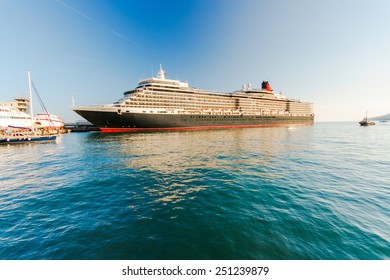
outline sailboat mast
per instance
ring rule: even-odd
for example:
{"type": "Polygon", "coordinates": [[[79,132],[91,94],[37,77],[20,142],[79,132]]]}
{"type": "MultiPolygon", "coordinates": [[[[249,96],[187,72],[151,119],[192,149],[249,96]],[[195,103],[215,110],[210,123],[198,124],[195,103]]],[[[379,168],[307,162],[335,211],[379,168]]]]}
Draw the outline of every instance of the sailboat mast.
{"type": "Polygon", "coordinates": [[[32,89],[31,80],[30,71],[27,71],[28,76],[29,90],[30,106],[31,123],[31,127],[32,131],[34,129],[33,112],[33,106],[32,93],[32,89]]]}

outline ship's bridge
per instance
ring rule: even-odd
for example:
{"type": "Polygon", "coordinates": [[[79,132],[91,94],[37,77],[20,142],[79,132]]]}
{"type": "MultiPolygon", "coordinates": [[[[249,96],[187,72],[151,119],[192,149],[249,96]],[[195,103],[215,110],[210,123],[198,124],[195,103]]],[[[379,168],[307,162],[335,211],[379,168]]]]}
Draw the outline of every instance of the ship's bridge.
{"type": "Polygon", "coordinates": [[[160,64],[160,69],[156,77],[154,77],[146,79],[139,81],[137,89],[138,88],[143,87],[147,85],[163,85],[172,87],[172,86],[180,88],[188,88],[188,83],[186,82],[182,82],[178,80],[174,80],[168,79],[166,77],[166,72],[163,70],[161,65],[160,64]]]}

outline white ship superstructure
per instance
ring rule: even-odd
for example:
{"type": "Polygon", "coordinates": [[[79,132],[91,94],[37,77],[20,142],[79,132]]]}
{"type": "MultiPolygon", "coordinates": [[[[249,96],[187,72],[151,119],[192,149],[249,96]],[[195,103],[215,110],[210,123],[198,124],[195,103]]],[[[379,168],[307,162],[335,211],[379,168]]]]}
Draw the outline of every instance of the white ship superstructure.
{"type": "Polygon", "coordinates": [[[10,106],[10,102],[6,102],[4,103],[0,103],[0,128],[14,127],[17,128],[30,128],[31,126],[31,116],[25,112],[17,109],[15,106],[10,106]]]}
{"type": "Polygon", "coordinates": [[[64,123],[58,116],[48,113],[41,113],[36,115],[34,122],[35,122],[35,126],[39,128],[43,127],[44,128],[59,129],[64,127],[64,123]]]}
{"type": "Polygon", "coordinates": [[[151,78],[140,81],[138,87],[134,90],[125,92],[123,98],[113,104],[114,107],[129,108],[133,112],[158,112],[178,110],[182,113],[217,114],[261,114],[303,116],[309,116],[313,114],[311,104],[303,103],[298,100],[290,100],[283,96],[265,88],[258,89],[252,88],[250,84],[243,87],[241,91],[237,91],[233,93],[220,93],[193,88],[188,87],[188,83],[175,80],[166,79],[164,71],[161,68],[156,78],[151,78]]]}

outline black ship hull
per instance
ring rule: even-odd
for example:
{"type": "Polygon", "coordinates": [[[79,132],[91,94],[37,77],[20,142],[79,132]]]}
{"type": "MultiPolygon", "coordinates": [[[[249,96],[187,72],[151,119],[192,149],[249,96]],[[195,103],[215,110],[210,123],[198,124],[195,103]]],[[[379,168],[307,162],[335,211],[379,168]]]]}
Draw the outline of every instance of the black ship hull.
{"type": "Polygon", "coordinates": [[[226,115],[204,114],[176,114],[164,113],[141,113],[102,111],[98,111],[75,109],[76,114],[77,113],[96,126],[103,132],[131,132],[149,130],[187,130],[232,128],[249,127],[280,126],[303,125],[312,125],[314,121],[314,116],[268,115],[226,115]]]}

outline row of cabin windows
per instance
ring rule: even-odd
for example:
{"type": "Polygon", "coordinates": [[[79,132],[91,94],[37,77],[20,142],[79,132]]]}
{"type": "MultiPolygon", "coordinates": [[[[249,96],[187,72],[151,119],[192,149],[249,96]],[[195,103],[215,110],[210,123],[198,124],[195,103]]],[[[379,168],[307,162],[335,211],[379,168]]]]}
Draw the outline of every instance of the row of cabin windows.
{"type": "MultiPolygon", "coordinates": [[[[266,108],[270,110],[287,110],[287,107],[282,105],[278,106],[269,106],[257,104],[258,105],[240,106],[222,106],[225,104],[220,104],[209,106],[212,104],[203,104],[200,102],[185,103],[185,102],[164,102],[132,102],[127,104],[131,107],[135,107],[144,105],[149,107],[152,106],[170,107],[179,108],[197,108],[208,109],[206,108],[215,109],[221,109],[230,110],[228,109],[234,110],[238,108],[245,110],[260,110],[266,108]]],[[[301,106],[294,108],[289,107],[291,111],[311,111],[311,106],[301,106]]]]}
{"type": "Polygon", "coordinates": [[[138,94],[136,99],[141,98],[153,99],[157,98],[160,99],[187,100],[198,100],[210,102],[224,102],[231,103],[235,102],[246,103],[280,103],[285,104],[289,101],[270,99],[254,99],[250,98],[246,99],[240,99],[234,98],[234,99],[227,97],[223,97],[207,96],[201,95],[191,96],[180,94],[176,94],[172,95],[168,94],[154,94],[147,96],[149,95],[140,94],[139,96],[138,94]]]}
{"type": "MultiPolygon", "coordinates": [[[[157,103],[155,102],[164,103],[169,103],[178,104],[201,104],[205,106],[209,105],[210,106],[217,105],[230,106],[234,106],[238,103],[239,106],[244,106],[248,107],[255,106],[266,106],[284,108],[288,105],[287,104],[286,102],[281,103],[279,102],[231,102],[216,100],[211,101],[205,100],[194,100],[182,98],[171,99],[165,98],[138,98],[126,102],[132,102],[130,101],[136,102],[157,103]]],[[[308,106],[304,106],[302,107],[306,107],[308,106]]]]}
{"type": "MultiPolygon", "coordinates": [[[[212,109],[224,109],[228,110],[229,109],[233,110],[237,108],[240,108],[246,110],[259,110],[263,108],[268,108],[272,110],[286,110],[287,108],[288,107],[282,105],[278,106],[269,106],[257,104],[244,106],[245,105],[238,106],[234,105],[226,106],[226,104],[213,104],[197,102],[185,103],[187,102],[172,102],[161,101],[157,102],[133,102],[127,105],[134,105],[130,107],[136,107],[142,105],[158,106],[167,107],[174,107],[181,108],[181,107],[185,108],[189,107],[193,108],[193,107],[205,109],[209,108],[212,109]]],[[[308,108],[301,108],[305,110],[308,108]]]]}
{"type": "Polygon", "coordinates": [[[0,116],[1,119],[18,119],[31,120],[31,118],[27,117],[11,116],[0,116]]]}

